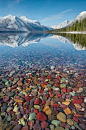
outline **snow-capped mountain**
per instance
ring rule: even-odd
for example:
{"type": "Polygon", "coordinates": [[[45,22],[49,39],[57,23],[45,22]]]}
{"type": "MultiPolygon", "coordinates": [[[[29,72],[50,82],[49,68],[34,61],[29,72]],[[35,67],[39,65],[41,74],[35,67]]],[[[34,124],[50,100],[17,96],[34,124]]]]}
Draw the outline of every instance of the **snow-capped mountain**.
{"type": "Polygon", "coordinates": [[[27,18],[24,16],[22,16],[19,18],[15,16],[12,16],[11,14],[9,15],[8,15],[4,17],[0,17],[0,31],[43,31],[50,30],[50,28],[46,26],[44,26],[41,24],[39,24],[41,23],[35,20],[31,20],[27,18]]]}
{"type": "Polygon", "coordinates": [[[86,11],[84,11],[80,13],[76,18],[76,19],[72,20],[73,21],[65,20],[65,21],[58,25],[53,25],[52,28],[54,29],[58,29],[66,27],[72,26],[76,21],[77,20],[80,22],[81,21],[85,18],[86,18],[86,11]]]}
{"type": "Polygon", "coordinates": [[[53,25],[52,28],[57,29],[62,28],[67,26],[70,21],[66,20],[65,21],[58,25],[53,25]]]}

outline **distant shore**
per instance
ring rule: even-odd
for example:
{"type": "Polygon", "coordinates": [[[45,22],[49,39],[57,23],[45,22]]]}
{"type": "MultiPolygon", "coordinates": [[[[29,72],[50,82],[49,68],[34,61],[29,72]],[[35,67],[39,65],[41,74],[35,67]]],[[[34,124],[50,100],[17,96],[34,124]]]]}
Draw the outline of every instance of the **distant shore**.
{"type": "Polygon", "coordinates": [[[63,33],[76,34],[86,34],[86,31],[71,31],[69,32],[50,32],[53,34],[57,34],[55,33],[59,34],[57,33],[63,33]]]}

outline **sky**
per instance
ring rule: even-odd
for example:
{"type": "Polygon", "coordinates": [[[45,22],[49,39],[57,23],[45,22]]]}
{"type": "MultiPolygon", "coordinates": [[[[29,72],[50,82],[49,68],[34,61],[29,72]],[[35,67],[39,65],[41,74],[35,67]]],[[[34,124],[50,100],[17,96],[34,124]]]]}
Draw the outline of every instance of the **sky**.
{"type": "Polygon", "coordinates": [[[0,17],[1,17],[11,14],[14,16],[15,16],[19,17],[23,15],[32,20],[36,20],[40,22],[41,24],[49,26],[56,25],[57,25],[66,20],[71,20],[75,19],[80,12],[85,11],[86,11],[86,0],[0,0],[0,17]]]}

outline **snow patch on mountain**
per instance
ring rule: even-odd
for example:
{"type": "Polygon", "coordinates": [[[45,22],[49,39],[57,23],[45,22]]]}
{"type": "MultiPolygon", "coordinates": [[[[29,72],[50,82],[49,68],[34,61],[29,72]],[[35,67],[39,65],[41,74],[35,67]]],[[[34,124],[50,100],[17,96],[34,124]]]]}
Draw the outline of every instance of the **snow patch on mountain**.
{"type": "Polygon", "coordinates": [[[53,25],[52,28],[54,29],[58,29],[71,26],[76,22],[77,19],[79,22],[82,21],[85,17],[86,19],[86,11],[84,11],[80,13],[76,18],[76,19],[69,21],[70,20],[65,20],[65,21],[58,25],[53,25]]]}
{"type": "Polygon", "coordinates": [[[67,26],[70,21],[66,20],[65,21],[58,25],[53,25],[52,28],[57,29],[62,28],[67,26]]]}
{"type": "Polygon", "coordinates": [[[24,16],[22,16],[19,18],[15,16],[13,16],[10,14],[4,17],[0,17],[0,31],[45,31],[50,30],[50,28],[46,26],[39,24],[41,23],[36,20],[31,20],[27,18],[24,16]]]}

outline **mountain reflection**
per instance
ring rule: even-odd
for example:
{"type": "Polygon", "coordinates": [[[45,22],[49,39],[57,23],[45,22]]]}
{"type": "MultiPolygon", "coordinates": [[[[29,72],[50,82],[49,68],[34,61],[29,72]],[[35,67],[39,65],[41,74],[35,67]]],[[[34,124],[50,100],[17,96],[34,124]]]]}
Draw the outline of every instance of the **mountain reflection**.
{"type": "Polygon", "coordinates": [[[59,37],[56,39],[58,39],[63,42],[66,43],[72,43],[75,49],[80,50],[86,50],[86,34],[73,34],[65,33],[61,33],[59,34],[55,34],[54,37],[59,37]],[[63,37],[63,38],[62,39],[62,37],[63,37]]]}
{"type": "Polygon", "coordinates": [[[9,46],[14,47],[16,47],[21,45],[26,46],[32,43],[38,43],[41,39],[45,38],[51,34],[41,33],[1,33],[0,36],[0,44],[9,46]]]}
{"type": "MultiPolygon", "coordinates": [[[[32,43],[37,43],[41,41],[39,40],[46,38],[46,37],[48,38],[57,39],[63,43],[72,43],[72,45],[73,45],[75,49],[80,50],[86,50],[86,35],[84,34],[69,34],[61,33],[56,35],[55,33],[55,35],[51,34],[43,33],[0,33],[0,44],[8,46],[15,47],[22,45],[25,47],[26,46],[27,46],[32,43]]],[[[53,47],[53,42],[52,45],[53,47]]]]}

